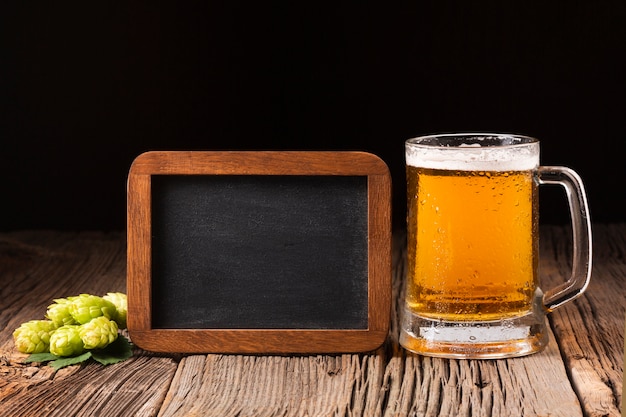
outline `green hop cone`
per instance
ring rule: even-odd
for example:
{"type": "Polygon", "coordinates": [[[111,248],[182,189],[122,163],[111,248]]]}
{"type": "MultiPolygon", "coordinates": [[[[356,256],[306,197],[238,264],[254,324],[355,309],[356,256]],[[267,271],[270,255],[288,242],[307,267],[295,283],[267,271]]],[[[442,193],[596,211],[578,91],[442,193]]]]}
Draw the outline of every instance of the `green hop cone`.
{"type": "Polygon", "coordinates": [[[50,343],[51,336],[58,327],[51,321],[47,320],[32,320],[22,324],[22,325],[13,332],[14,343],[18,351],[25,353],[39,353],[48,352],[50,343]]]}
{"type": "Polygon", "coordinates": [[[110,301],[98,296],[86,294],[82,294],[78,296],[70,298],[69,312],[76,322],[81,325],[87,323],[93,319],[98,317],[103,316],[109,319],[116,319],[117,313],[115,305],[110,301]]]}
{"type": "Polygon", "coordinates": [[[65,357],[79,355],[85,351],[84,344],[80,336],[80,326],[76,325],[66,325],[57,329],[50,337],[50,351],[53,355],[65,357]]]}
{"type": "Polygon", "coordinates": [[[80,326],[79,333],[86,349],[100,349],[104,348],[117,339],[118,335],[118,326],[116,322],[105,317],[101,316],[92,320],[89,322],[80,326]]]}
{"type": "Polygon", "coordinates": [[[70,299],[64,298],[59,299],[54,299],[55,303],[51,304],[48,308],[46,315],[46,317],[54,322],[56,326],[60,327],[64,325],[68,325],[77,324],[76,320],[72,316],[70,312],[70,307],[71,303],[70,299]]]}
{"type": "Polygon", "coordinates": [[[109,301],[115,305],[117,312],[117,316],[115,319],[120,329],[125,329],[127,325],[126,326],[127,310],[127,296],[123,293],[118,292],[114,293],[108,293],[102,298],[109,301]]]}

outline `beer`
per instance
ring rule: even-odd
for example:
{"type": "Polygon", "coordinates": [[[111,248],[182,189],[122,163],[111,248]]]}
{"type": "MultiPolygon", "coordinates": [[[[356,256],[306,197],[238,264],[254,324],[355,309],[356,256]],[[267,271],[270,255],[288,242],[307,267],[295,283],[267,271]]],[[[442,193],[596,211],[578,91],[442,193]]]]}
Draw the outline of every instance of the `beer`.
{"type": "Polygon", "coordinates": [[[537,187],[531,170],[521,171],[502,170],[480,171],[423,168],[407,165],[408,193],[408,257],[409,271],[406,300],[408,308],[419,316],[452,321],[470,321],[493,320],[526,314],[531,308],[537,282],[537,187]]]}
{"type": "Polygon", "coordinates": [[[530,137],[504,134],[445,134],[418,137],[406,141],[407,199],[407,264],[404,303],[401,313],[399,343],[406,349],[424,355],[452,358],[499,358],[521,356],[541,350],[548,342],[545,316],[550,311],[578,297],[588,286],[591,270],[591,232],[583,183],[575,172],[565,167],[539,165],[539,141],[530,137]],[[569,280],[544,291],[538,283],[538,187],[542,184],[558,184],[565,187],[570,207],[573,246],[572,273],[569,280]]]}

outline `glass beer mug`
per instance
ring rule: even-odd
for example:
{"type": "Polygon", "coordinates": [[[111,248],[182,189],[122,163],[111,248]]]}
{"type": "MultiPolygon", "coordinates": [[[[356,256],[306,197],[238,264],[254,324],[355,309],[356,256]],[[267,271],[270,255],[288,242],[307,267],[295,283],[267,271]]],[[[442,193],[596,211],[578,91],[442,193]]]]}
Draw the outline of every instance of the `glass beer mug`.
{"type": "Polygon", "coordinates": [[[524,136],[503,134],[449,134],[420,137],[408,140],[405,145],[407,177],[407,255],[408,267],[399,343],[408,350],[424,355],[453,358],[499,358],[521,356],[540,351],[548,342],[545,314],[582,294],[588,285],[591,272],[591,230],[585,193],[582,182],[575,172],[565,167],[539,166],[539,140],[524,136]],[[564,187],[569,200],[573,233],[573,257],[571,278],[554,288],[542,292],[538,280],[538,188],[539,184],[558,184],[564,187]]]}

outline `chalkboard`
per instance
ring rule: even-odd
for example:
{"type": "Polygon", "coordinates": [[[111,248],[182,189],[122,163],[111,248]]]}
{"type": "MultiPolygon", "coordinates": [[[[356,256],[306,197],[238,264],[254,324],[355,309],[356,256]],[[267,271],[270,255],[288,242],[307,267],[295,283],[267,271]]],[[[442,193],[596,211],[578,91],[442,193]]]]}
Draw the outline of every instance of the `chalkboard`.
{"type": "Polygon", "coordinates": [[[131,167],[128,186],[128,326],[132,341],[147,350],[171,352],[280,353],[349,352],[373,350],[387,337],[390,305],[390,180],[386,164],[372,154],[358,152],[258,152],[150,152],[139,156],[131,167]]]}

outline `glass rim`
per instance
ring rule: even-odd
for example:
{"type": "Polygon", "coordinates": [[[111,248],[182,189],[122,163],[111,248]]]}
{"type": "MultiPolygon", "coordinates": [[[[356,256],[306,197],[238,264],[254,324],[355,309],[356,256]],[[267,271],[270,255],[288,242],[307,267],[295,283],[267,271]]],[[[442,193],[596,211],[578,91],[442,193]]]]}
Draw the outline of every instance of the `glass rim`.
{"type": "Polygon", "coordinates": [[[461,132],[459,133],[446,133],[423,135],[408,139],[404,142],[408,146],[422,147],[426,149],[431,149],[435,148],[442,149],[466,150],[492,148],[513,148],[539,144],[539,140],[531,136],[511,133],[479,132],[461,132]],[[485,140],[490,140],[493,142],[481,142],[485,140]],[[480,146],[471,146],[476,144],[480,146]]]}

